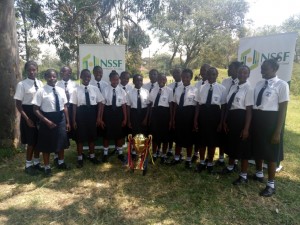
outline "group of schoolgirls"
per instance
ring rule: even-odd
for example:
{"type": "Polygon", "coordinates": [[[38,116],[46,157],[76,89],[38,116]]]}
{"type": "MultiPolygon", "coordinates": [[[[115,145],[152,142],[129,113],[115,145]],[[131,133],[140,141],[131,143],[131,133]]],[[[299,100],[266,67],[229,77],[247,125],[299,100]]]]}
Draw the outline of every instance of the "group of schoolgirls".
{"type": "Polygon", "coordinates": [[[212,173],[212,161],[215,151],[215,147],[219,146],[221,156],[218,161],[224,159],[224,151],[229,157],[228,165],[219,173],[224,174],[229,174],[233,172],[236,166],[236,161],[241,159],[241,171],[237,180],[233,182],[234,186],[248,183],[248,177],[247,172],[249,159],[255,159],[256,165],[256,173],[252,176],[253,180],[264,183],[263,164],[264,160],[268,166],[268,179],[266,187],[260,192],[260,196],[269,197],[275,194],[275,183],[274,183],[277,161],[283,161],[282,140],[282,131],[289,98],[289,88],[287,83],[276,76],[276,73],[279,67],[277,60],[272,58],[264,61],[261,66],[262,80],[257,83],[253,90],[248,80],[250,73],[250,68],[239,62],[232,62],[229,66],[228,72],[229,78],[227,78],[220,84],[216,83],[216,78],[219,72],[214,68],[203,65],[202,69],[208,68],[206,73],[200,72],[200,76],[202,73],[202,80],[198,81],[195,86],[202,82],[200,88],[199,87],[195,98],[197,102],[194,124],[196,134],[195,153],[199,149],[200,157],[200,162],[197,166],[197,171],[200,172],[205,169],[212,173]],[[204,158],[206,147],[208,158],[204,158]]]}
{"type": "Polygon", "coordinates": [[[130,75],[127,71],[120,74],[113,70],[109,76],[110,84],[102,80],[103,70],[99,65],[93,68],[94,80],[89,70],[82,70],[80,76],[82,85],[77,85],[70,79],[71,71],[70,67],[63,67],[60,72],[62,80],[57,82],[57,74],[55,70],[50,69],[46,71],[45,76],[47,83],[43,88],[42,82],[36,79],[38,65],[31,60],[24,65],[28,78],[18,83],[15,96],[17,109],[21,114],[20,126],[22,143],[27,144],[27,148],[25,172],[34,175],[37,170],[43,170],[46,175],[52,175],[49,160],[51,151],[56,153],[55,160],[58,168],[63,169],[69,168],[64,161],[64,151],[69,145],[69,138],[76,140],[78,157],[77,162],[77,167],[83,167],[83,144],[87,141],[89,148],[89,160],[96,165],[101,161],[95,157],[95,141],[99,136],[103,136],[103,144],[104,148],[102,161],[107,163],[109,142],[114,141],[120,161],[125,161],[122,149],[127,133],[135,134],[153,135],[152,149],[154,158],[161,156],[161,163],[176,165],[182,161],[182,148],[186,148],[187,152],[185,162],[185,168],[192,168],[192,162],[200,154],[200,161],[195,170],[199,172],[205,169],[209,172],[213,171],[213,160],[216,147],[220,147],[219,162],[224,163],[224,151],[229,157],[229,165],[220,172],[226,175],[234,170],[236,161],[241,159],[241,172],[238,179],[232,183],[236,185],[248,183],[248,159],[252,158],[256,159],[256,167],[257,171],[253,179],[260,182],[264,182],[262,163],[265,159],[268,164],[268,180],[266,188],[259,194],[263,196],[272,196],[275,192],[275,186],[274,181],[277,161],[283,159],[280,142],[282,135],[282,128],[289,99],[289,88],[286,82],[279,79],[276,75],[279,65],[275,59],[267,59],[261,66],[262,81],[258,82],[254,91],[247,80],[250,74],[250,68],[238,62],[231,63],[228,70],[229,77],[220,84],[216,82],[219,70],[204,63],[200,70],[201,79],[194,85],[190,85],[194,73],[189,69],[175,69],[171,72],[175,81],[166,87],[167,77],[153,68],[149,73],[150,82],[143,85],[143,77],[138,74],[133,76],[133,86],[128,84],[130,75]],[[39,162],[39,152],[43,152],[44,169],[39,162]],[[174,157],[167,157],[173,155],[172,151],[173,141],[176,145],[174,157]],[[192,156],[193,145],[195,154],[192,156]]]}

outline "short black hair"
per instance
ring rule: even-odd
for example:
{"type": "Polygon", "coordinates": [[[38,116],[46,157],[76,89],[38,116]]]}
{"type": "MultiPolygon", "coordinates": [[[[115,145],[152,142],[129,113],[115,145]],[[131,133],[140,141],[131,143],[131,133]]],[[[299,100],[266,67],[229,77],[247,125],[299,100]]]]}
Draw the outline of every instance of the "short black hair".
{"type": "Polygon", "coordinates": [[[109,73],[109,77],[110,79],[115,76],[119,76],[119,74],[115,71],[117,70],[112,70],[110,74],[109,73]]]}
{"type": "Polygon", "coordinates": [[[93,74],[96,70],[100,70],[98,69],[103,70],[101,66],[97,65],[98,66],[94,66],[93,70],[93,74]]]}
{"type": "Polygon", "coordinates": [[[25,72],[31,64],[32,65],[35,67],[37,68],[35,69],[38,69],[38,65],[35,61],[29,60],[31,61],[27,61],[24,66],[25,72]]]}
{"type": "Polygon", "coordinates": [[[56,77],[58,73],[57,72],[55,69],[47,69],[44,74],[44,76],[45,78],[49,76],[53,71],[56,75],[56,77]]]}
{"type": "Polygon", "coordinates": [[[230,63],[229,66],[233,66],[236,70],[237,69],[244,64],[243,63],[243,62],[238,61],[234,61],[230,63]]]}
{"type": "Polygon", "coordinates": [[[185,68],[187,69],[183,69],[182,72],[183,73],[189,73],[192,79],[193,75],[193,71],[191,69],[185,68]]]}
{"type": "Polygon", "coordinates": [[[246,65],[245,64],[241,65],[238,69],[239,70],[243,68],[246,68],[248,71],[250,75],[250,71],[251,71],[249,67],[246,65]]]}
{"type": "Polygon", "coordinates": [[[218,72],[217,68],[213,67],[211,67],[207,70],[207,74],[209,74],[213,72],[215,72],[218,76],[218,72]]]}
{"type": "Polygon", "coordinates": [[[268,63],[276,72],[279,68],[278,58],[269,58],[271,59],[267,59],[262,63],[268,63]]]}
{"type": "Polygon", "coordinates": [[[83,74],[87,72],[90,74],[91,74],[90,70],[86,69],[83,69],[80,74],[80,78],[82,78],[83,74]]]}
{"type": "Polygon", "coordinates": [[[135,80],[139,77],[143,78],[143,76],[139,74],[135,74],[133,77],[133,80],[135,80]]]}

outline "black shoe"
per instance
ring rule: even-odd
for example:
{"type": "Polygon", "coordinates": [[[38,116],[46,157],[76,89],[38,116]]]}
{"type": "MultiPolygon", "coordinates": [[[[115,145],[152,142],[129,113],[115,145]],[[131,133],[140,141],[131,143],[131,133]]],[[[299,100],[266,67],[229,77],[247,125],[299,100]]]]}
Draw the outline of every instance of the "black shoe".
{"type": "Polygon", "coordinates": [[[132,152],[131,157],[133,161],[136,161],[137,159],[137,154],[135,153],[133,154],[132,152]]]}
{"type": "Polygon", "coordinates": [[[83,152],[82,155],[83,160],[85,160],[89,158],[89,155],[86,156],[83,152]]]}
{"type": "Polygon", "coordinates": [[[187,169],[191,169],[192,167],[192,162],[190,161],[185,161],[185,168],[187,169]]]}
{"type": "Polygon", "coordinates": [[[123,154],[120,154],[119,153],[118,158],[123,164],[125,162],[125,158],[123,154]]]}
{"type": "Polygon", "coordinates": [[[55,166],[58,166],[58,158],[54,158],[54,161],[53,162],[55,166]]]}
{"type": "Polygon", "coordinates": [[[193,163],[194,163],[198,160],[199,156],[195,155],[193,155],[191,161],[193,163]]]}
{"type": "Polygon", "coordinates": [[[96,165],[101,163],[101,161],[100,161],[95,157],[91,158],[89,158],[90,162],[91,162],[96,165]]]}
{"type": "Polygon", "coordinates": [[[161,157],[160,162],[160,164],[166,164],[167,162],[167,158],[165,157],[161,157]]]}
{"type": "Polygon", "coordinates": [[[166,155],[168,157],[172,157],[173,155],[174,154],[170,151],[168,151],[166,155]]]}
{"type": "Polygon", "coordinates": [[[174,159],[169,162],[167,163],[170,165],[176,165],[181,163],[181,161],[180,160],[176,160],[174,159]]]}
{"type": "Polygon", "coordinates": [[[47,178],[48,177],[52,176],[52,172],[51,168],[46,169],[44,170],[44,174],[47,178]]]}
{"type": "Polygon", "coordinates": [[[259,193],[260,196],[267,197],[271,197],[272,195],[276,193],[275,188],[271,188],[270,186],[266,186],[266,188],[259,193]]]}
{"type": "Polygon", "coordinates": [[[246,184],[248,183],[248,179],[246,177],[246,179],[240,176],[238,176],[240,177],[231,184],[235,185],[239,185],[246,184]]]}
{"type": "Polygon", "coordinates": [[[208,173],[211,174],[215,173],[214,172],[213,168],[214,170],[214,167],[212,166],[207,166],[206,168],[208,173]]]}
{"type": "Polygon", "coordinates": [[[38,173],[38,171],[32,166],[28,166],[30,167],[25,168],[25,170],[24,170],[26,174],[33,176],[37,175],[38,173]]]}
{"type": "Polygon", "coordinates": [[[82,168],[83,166],[83,160],[77,160],[77,166],[75,167],[79,168],[82,168]]]}
{"type": "Polygon", "coordinates": [[[206,165],[204,164],[200,164],[202,163],[198,164],[195,170],[195,172],[198,172],[199,173],[206,169],[206,165]]]}
{"type": "Polygon", "coordinates": [[[259,183],[264,183],[264,177],[257,177],[255,173],[252,177],[253,180],[256,181],[261,182],[259,183]]]}
{"type": "Polygon", "coordinates": [[[219,174],[224,175],[230,174],[234,172],[234,169],[230,170],[226,167],[224,168],[220,171],[218,172],[219,174]]]}
{"type": "Polygon", "coordinates": [[[153,154],[153,158],[152,156],[154,163],[156,161],[158,157],[154,155],[153,154]]]}
{"type": "Polygon", "coordinates": [[[239,167],[238,164],[234,164],[234,169],[233,167],[234,172],[238,172],[239,171],[239,167]]]}
{"type": "Polygon", "coordinates": [[[56,167],[61,170],[67,170],[71,168],[64,162],[60,164],[56,167]]]}
{"type": "Polygon", "coordinates": [[[108,161],[108,155],[103,155],[102,160],[103,163],[107,163],[108,161]]]}
{"type": "Polygon", "coordinates": [[[185,159],[185,158],[182,154],[178,155],[180,156],[180,161],[184,161],[185,159]]]}
{"type": "Polygon", "coordinates": [[[217,160],[216,165],[222,167],[226,166],[225,165],[225,161],[223,161],[217,160]]]}
{"type": "Polygon", "coordinates": [[[35,170],[40,171],[44,171],[44,167],[40,165],[42,164],[39,163],[35,165],[33,165],[33,166],[35,170]]]}

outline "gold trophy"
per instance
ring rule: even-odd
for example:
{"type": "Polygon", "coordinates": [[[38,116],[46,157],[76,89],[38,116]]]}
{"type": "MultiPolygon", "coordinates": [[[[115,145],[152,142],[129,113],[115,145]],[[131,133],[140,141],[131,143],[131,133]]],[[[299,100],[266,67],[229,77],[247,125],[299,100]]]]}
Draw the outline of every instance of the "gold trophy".
{"type": "Polygon", "coordinates": [[[132,134],[129,134],[128,137],[129,142],[128,145],[128,166],[133,173],[135,169],[142,170],[143,172],[143,176],[146,175],[148,166],[148,155],[149,155],[152,138],[152,134],[147,137],[146,137],[142,134],[138,134],[133,137],[132,138],[132,134]],[[136,160],[132,159],[133,151],[137,152],[136,153],[136,160]]]}

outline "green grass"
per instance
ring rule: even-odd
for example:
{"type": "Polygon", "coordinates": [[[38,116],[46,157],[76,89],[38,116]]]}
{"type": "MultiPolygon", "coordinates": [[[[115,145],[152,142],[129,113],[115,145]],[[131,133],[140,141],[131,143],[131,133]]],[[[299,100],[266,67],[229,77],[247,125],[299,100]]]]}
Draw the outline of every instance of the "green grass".
{"type": "MultiPolygon", "coordinates": [[[[34,178],[23,173],[25,157],[24,153],[20,153],[8,159],[0,161],[0,224],[132,224],[231,224],[289,224],[300,224],[300,131],[299,96],[292,96],[288,109],[285,134],[285,159],[282,163],[285,169],[276,175],[277,194],[271,198],[258,197],[258,193],[265,185],[250,180],[248,185],[240,187],[233,186],[231,182],[238,177],[236,173],[225,177],[203,173],[199,174],[186,170],[183,164],[172,167],[157,165],[149,167],[148,174],[143,177],[140,171],[130,172],[122,166],[115,156],[111,156],[110,163],[95,166],[86,161],[83,169],[75,169],[76,155],[74,142],[66,154],[66,161],[74,167],[70,170],[63,172],[53,169],[53,177],[45,178],[41,175],[34,178]]],[[[253,166],[250,167],[250,173],[254,172],[253,166]]]]}

